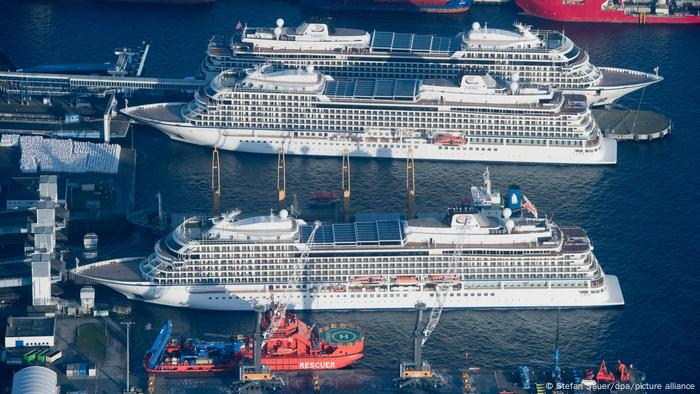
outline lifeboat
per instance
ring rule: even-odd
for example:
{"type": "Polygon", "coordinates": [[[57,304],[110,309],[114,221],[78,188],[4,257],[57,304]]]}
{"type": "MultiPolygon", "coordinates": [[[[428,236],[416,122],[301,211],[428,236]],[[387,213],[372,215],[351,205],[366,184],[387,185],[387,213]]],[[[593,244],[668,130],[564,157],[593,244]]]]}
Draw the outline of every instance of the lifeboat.
{"type": "Polygon", "coordinates": [[[414,276],[397,276],[394,280],[394,284],[403,285],[413,285],[418,284],[418,279],[414,276]]]}
{"type": "Polygon", "coordinates": [[[624,382],[628,382],[630,381],[630,377],[629,372],[626,365],[620,361],[618,359],[618,365],[617,363],[618,368],[618,372],[620,380],[620,381],[624,382]]]}
{"type": "Polygon", "coordinates": [[[611,383],[616,381],[615,377],[612,373],[608,372],[605,361],[603,360],[600,365],[598,373],[596,375],[596,381],[599,383],[611,383]]]}
{"type": "Polygon", "coordinates": [[[309,193],[309,200],[318,201],[335,201],[339,199],[339,194],[336,192],[331,192],[318,191],[314,192],[309,193]]]}
{"type": "Polygon", "coordinates": [[[357,277],[353,277],[352,282],[356,284],[360,284],[375,285],[382,284],[385,282],[383,277],[379,276],[355,276],[357,277]]]}
{"type": "Polygon", "coordinates": [[[333,205],[339,201],[339,194],[336,192],[321,191],[317,191],[309,194],[308,203],[310,207],[328,207],[333,205]]]}
{"type": "Polygon", "coordinates": [[[455,275],[429,275],[428,278],[429,281],[435,283],[456,283],[460,280],[459,276],[455,275]]]}
{"type": "Polygon", "coordinates": [[[440,145],[451,146],[460,146],[466,143],[465,139],[460,136],[448,135],[438,135],[435,139],[435,143],[440,145]]]}

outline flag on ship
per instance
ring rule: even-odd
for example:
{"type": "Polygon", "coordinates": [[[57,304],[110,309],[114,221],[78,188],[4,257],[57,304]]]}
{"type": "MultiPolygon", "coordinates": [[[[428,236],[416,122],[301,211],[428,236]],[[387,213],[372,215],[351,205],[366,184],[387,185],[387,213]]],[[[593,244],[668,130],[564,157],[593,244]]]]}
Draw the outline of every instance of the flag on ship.
{"type": "Polygon", "coordinates": [[[243,26],[241,22],[242,21],[238,21],[238,22],[235,27],[235,30],[241,30],[243,26]]]}
{"type": "Polygon", "coordinates": [[[531,213],[537,218],[538,216],[538,211],[534,204],[529,201],[527,197],[523,194],[523,202],[522,207],[529,211],[531,213]]]}

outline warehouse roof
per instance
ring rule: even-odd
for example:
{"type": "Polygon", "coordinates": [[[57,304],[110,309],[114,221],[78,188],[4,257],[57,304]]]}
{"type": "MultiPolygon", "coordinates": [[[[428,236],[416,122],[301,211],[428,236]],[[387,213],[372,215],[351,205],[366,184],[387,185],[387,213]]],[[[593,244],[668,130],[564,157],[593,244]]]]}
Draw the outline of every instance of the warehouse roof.
{"type": "Polygon", "coordinates": [[[44,336],[53,336],[55,329],[55,318],[51,317],[14,317],[10,316],[7,323],[6,336],[9,337],[21,337],[44,336]]]}
{"type": "Polygon", "coordinates": [[[21,370],[14,375],[12,387],[12,394],[55,394],[57,385],[57,374],[53,370],[40,366],[31,366],[21,370]]]}

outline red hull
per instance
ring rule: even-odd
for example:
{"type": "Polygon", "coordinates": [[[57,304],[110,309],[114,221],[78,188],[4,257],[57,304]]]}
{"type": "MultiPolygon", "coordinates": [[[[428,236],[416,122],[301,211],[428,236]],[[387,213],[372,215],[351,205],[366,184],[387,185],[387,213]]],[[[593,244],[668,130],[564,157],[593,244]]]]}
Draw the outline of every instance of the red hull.
{"type": "Polygon", "coordinates": [[[631,23],[642,24],[700,24],[700,16],[686,13],[678,13],[668,16],[648,14],[627,14],[621,9],[604,10],[602,6],[606,0],[516,0],[516,4],[528,14],[546,19],[558,21],[577,22],[631,23]]]}
{"type": "Polygon", "coordinates": [[[301,356],[297,357],[262,357],[262,363],[268,366],[272,371],[286,371],[309,370],[328,370],[344,368],[354,363],[364,356],[361,353],[338,356],[327,356],[305,357],[301,356]]]}
{"type": "Polygon", "coordinates": [[[146,366],[143,368],[149,373],[212,373],[232,371],[237,367],[237,362],[220,365],[208,364],[210,365],[170,365],[160,366],[154,369],[150,369],[146,366]]]}

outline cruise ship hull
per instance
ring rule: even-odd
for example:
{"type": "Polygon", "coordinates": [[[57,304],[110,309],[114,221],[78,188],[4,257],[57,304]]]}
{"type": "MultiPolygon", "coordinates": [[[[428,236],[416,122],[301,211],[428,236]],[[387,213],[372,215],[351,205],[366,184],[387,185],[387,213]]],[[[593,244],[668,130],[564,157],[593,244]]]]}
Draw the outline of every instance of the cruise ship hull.
{"type": "MultiPolygon", "coordinates": [[[[131,299],[156,304],[176,307],[211,310],[252,311],[256,302],[269,303],[272,296],[279,298],[282,293],[268,292],[265,285],[206,285],[182,286],[174,285],[162,286],[139,280],[114,280],[91,275],[91,268],[96,265],[113,264],[122,264],[123,261],[107,261],[84,266],[73,270],[74,274],[87,280],[110,287],[131,299]]],[[[468,288],[468,283],[463,283],[463,290],[448,291],[444,307],[452,309],[479,308],[487,309],[544,308],[575,308],[624,306],[624,300],[617,277],[612,275],[605,275],[606,285],[597,294],[585,288],[530,288],[518,287],[468,288]]],[[[418,301],[432,306],[435,302],[434,292],[418,289],[414,286],[404,286],[396,290],[386,291],[365,289],[365,291],[296,291],[289,298],[289,308],[296,310],[362,310],[385,309],[413,309],[418,301]]],[[[335,287],[338,283],[328,283],[328,287],[335,287]]],[[[317,288],[321,288],[324,284],[316,284],[317,288]]]]}
{"type": "MultiPolygon", "coordinates": [[[[404,159],[409,155],[408,144],[372,141],[355,141],[328,139],[316,139],[293,137],[293,131],[285,130],[258,130],[201,128],[175,122],[168,122],[136,116],[127,109],[122,112],[143,124],[149,125],[165,133],[173,139],[198,145],[214,147],[225,150],[262,154],[278,154],[281,147],[289,155],[341,157],[347,149],[350,156],[355,157],[404,159]]],[[[417,160],[432,160],[556,164],[595,165],[609,165],[616,164],[617,158],[616,140],[604,138],[598,150],[591,148],[584,150],[570,147],[488,144],[467,144],[460,146],[445,146],[433,143],[413,143],[412,156],[417,160]]],[[[166,106],[177,106],[182,104],[166,104],[166,106]]]]}

